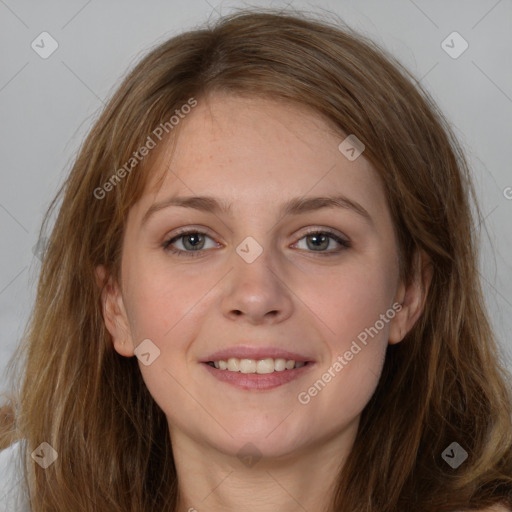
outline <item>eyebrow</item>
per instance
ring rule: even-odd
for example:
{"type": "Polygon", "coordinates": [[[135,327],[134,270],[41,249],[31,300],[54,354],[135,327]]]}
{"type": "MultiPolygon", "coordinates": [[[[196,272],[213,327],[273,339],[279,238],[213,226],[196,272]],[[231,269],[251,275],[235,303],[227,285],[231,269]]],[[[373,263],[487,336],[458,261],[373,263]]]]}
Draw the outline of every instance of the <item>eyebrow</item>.
{"type": "MultiPolygon", "coordinates": [[[[314,211],[324,208],[341,208],[350,210],[358,214],[364,218],[367,223],[373,226],[373,219],[365,208],[357,202],[342,195],[337,195],[333,196],[305,197],[294,198],[283,204],[280,209],[280,218],[289,215],[297,215],[314,211]]],[[[141,225],[144,225],[153,214],[165,208],[173,206],[189,208],[214,214],[227,213],[232,213],[232,205],[209,196],[179,196],[170,198],[154,204],[147,210],[142,219],[141,225]]]]}

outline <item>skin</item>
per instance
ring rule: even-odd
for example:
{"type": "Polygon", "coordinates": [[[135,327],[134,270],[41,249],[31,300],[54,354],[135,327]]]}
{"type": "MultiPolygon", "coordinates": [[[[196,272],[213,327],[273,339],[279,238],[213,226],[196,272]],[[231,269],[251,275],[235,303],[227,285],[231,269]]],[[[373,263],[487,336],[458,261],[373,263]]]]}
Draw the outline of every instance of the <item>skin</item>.
{"type": "MultiPolygon", "coordinates": [[[[179,481],[181,510],[246,510],[249,499],[252,511],[322,511],[326,507],[341,468],[353,444],[361,413],[378,384],[388,344],[399,343],[421,315],[431,275],[421,270],[426,258],[419,259],[414,282],[407,288],[399,281],[397,244],[382,182],[364,155],[351,162],[337,149],[344,137],[315,112],[280,102],[217,93],[201,100],[182,123],[173,159],[168,145],[159,147],[154,169],[169,169],[161,186],[155,187],[157,172],[140,200],[129,212],[123,244],[120,284],[110,281],[103,295],[104,317],[117,353],[130,358],[143,339],[150,339],[161,353],[148,367],[138,362],[147,388],[167,416],[179,481]],[[316,364],[300,378],[270,390],[242,390],[213,378],[199,362],[211,352],[238,344],[245,339],[253,346],[275,346],[309,355],[316,364]],[[403,307],[306,406],[297,400],[298,393],[308,390],[364,330],[376,322],[395,303],[403,307]],[[320,196],[340,193],[366,208],[373,223],[348,208],[325,208],[298,215],[279,216],[279,206],[291,198],[320,196]],[[176,206],[162,208],[142,224],[142,218],[150,206],[175,195],[209,195],[232,204],[232,213],[212,213],[176,206]],[[161,244],[188,226],[207,233],[200,256],[178,256],[164,250],[161,244]],[[237,255],[236,247],[248,236],[255,238],[264,251],[252,264],[237,255]],[[352,244],[344,249],[332,238],[316,251],[307,230],[330,230],[352,244]],[[250,441],[261,458],[253,465],[244,464],[236,453],[250,441]]],[[[176,240],[172,247],[192,253],[190,236],[176,240]]],[[[104,267],[97,267],[98,280],[107,278],[104,267]]]]}

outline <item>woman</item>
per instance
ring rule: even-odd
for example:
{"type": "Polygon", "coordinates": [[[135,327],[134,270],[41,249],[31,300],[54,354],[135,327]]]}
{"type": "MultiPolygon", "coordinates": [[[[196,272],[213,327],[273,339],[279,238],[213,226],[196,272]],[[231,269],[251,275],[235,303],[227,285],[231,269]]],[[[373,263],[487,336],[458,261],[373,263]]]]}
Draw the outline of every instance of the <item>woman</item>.
{"type": "Polygon", "coordinates": [[[219,510],[402,511],[510,510],[512,506],[511,395],[482,298],[470,205],[475,196],[465,159],[446,122],[426,93],[394,59],[352,30],[301,15],[258,10],[224,17],[215,26],[182,34],[154,49],[126,78],[91,131],[59,196],[62,202],[43,263],[34,313],[25,338],[23,383],[14,405],[32,512],[56,510],[163,511],[219,510]]]}

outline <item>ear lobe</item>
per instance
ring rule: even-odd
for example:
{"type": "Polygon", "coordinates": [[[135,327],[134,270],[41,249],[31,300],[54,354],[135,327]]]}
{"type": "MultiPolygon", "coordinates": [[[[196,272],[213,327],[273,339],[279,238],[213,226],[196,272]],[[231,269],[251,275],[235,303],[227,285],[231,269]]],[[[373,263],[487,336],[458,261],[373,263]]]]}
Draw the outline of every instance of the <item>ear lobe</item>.
{"type": "Polygon", "coordinates": [[[412,328],[423,312],[433,274],[433,267],[430,258],[423,250],[416,252],[414,272],[411,284],[407,287],[401,282],[395,300],[402,305],[402,309],[398,312],[390,323],[389,338],[389,343],[394,344],[399,343],[412,328]]]}
{"type": "Polygon", "coordinates": [[[114,282],[112,276],[107,277],[107,272],[104,266],[101,265],[96,268],[96,281],[101,290],[102,313],[106,327],[112,337],[113,344],[116,351],[123,356],[130,357],[134,355],[134,349],[132,341],[131,332],[120,289],[118,283],[114,282]]]}

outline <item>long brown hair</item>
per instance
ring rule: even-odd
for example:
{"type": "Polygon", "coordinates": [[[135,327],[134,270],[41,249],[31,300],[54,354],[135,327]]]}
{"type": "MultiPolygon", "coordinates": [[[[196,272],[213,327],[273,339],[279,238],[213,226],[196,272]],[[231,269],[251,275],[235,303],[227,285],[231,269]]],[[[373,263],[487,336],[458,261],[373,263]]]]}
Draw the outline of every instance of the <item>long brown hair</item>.
{"type": "Polygon", "coordinates": [[[410,283],[416,254],[422,249],[429,255],[434,271],[423,314],[401,343],[389,346],[379,385],[363,412],[355,444],[340,474],[330,510],[344,512],[452,511],[463,508],[482,508],[498,502],[512,507],[512,392],[483,300],[478,270],[477,223],[481,217],[466,160],[444,117],[414,77],[380,47],[337,21],[298,11],[279,12],[269,9],[245,9],[173,38],[153,49],[124,79],[90,132],[66,180],[49,209],[41,231],[46,232],[51,214],[62,200],[43,258],[35,306],[22,343],[22,382],[15,400],[17,434],[26,441],[27,454],[46,441],[58,452],[58,459],[44,471],[27,456],[26,473],[34,512],[65,511],[174,511],[179,491],[166,418],[145,387],[136,359],[120,357],[114,350],[102,317],[101,294],[104,283],[96,282],[95,267],[104,264],[113,280],[119,277],[122,238],[128,211],[141,195],[150,176],[151,158],[143,159],[116,179],[112,178],[148,140],[148,136],[193,97],[197,102],[216,91],[267,97],[310,107],[339,128],[340,135],[353,134],[366,145],[365,155],[382,177],[399,242],[402,280],[410,283]],[[454,441],[467,451],[468,459],[455,470],[441,456],[454,441]],[[479,218],[473,219],[471,201],[479,218]]]}

